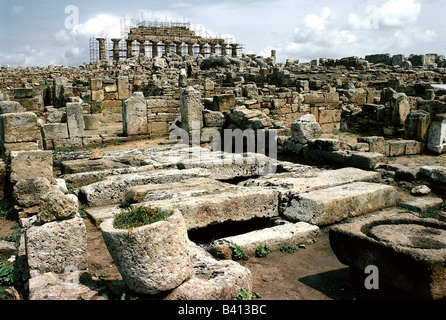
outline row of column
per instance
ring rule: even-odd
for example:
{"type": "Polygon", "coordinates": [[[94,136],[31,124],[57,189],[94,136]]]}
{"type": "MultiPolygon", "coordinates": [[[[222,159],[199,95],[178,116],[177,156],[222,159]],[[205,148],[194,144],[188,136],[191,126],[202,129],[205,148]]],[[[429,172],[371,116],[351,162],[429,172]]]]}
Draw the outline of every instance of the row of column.
{"type": "MultiPolygon", "coordinates": [[[[182,52],[183,42],[163,42],[165,47],[165,54],[170,53],[171,49],[171,44],[174,43],[176,47],[176,54],[181,56],[182,52]]],[[[99,60],[106,60],[106,51],[105,38],[98,38],[99,46],[99,60]]],[[[122,39],[111,39],[113,43],[113,60],[119,60],[120,56],[120,49],[119,44],[122,39]]],[[[133,55],[133,40],[126,39],[126,57],[130,59],[133,55]]],[[[145,40],[139,40],[139,54],[146,55],[145,48],[145,40]]],[[[237,57],[238,53],[238,44],[230,44],[231,48],[231,53],[233,57],[237,57]]],[[[152,43],[152,56],[158,56],[158,43],[152,43]]],[[[227,44],[223,42],[218,43],[222,49],[222,55],[227,55],[227,44]]],[[[188,54],[193,56],[193,48],[195,43],[190,42],[186,44],[188,48],[188,54]]],[[[198,43],[199,47],[199,54],[205,55],[205,43],[198,43]]],[[[210,43],[210,53],[215,55],[217,43],[210,43]]]]}

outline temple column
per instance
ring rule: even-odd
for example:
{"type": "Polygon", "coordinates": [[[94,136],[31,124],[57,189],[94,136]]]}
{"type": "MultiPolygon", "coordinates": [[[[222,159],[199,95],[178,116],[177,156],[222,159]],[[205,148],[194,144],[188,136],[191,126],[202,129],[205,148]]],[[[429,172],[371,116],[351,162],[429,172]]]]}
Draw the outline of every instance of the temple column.
{"type": "Polygon", "coordinates": [[[165,55],[167,56],[171,51],[171,42],[167,41],[164,41],[165,49],[165,55]]]}
{"type": "Polygon", "coordinates": [[[106,60],[106,53],[105,38],[99,38],[95,39],[99,42],[99,60],[106,60]]]}
{"type": "Polygon", "coordinates": [[[225,56],[227,55],[227,51],[226,50],[227,44],[225,42],[221,42],[220,44],[222,52],[221,54],[224,56],[225,56]]]}
{"type": "Polygon", "coordinates": [[[194,43],[187,43],[188,47],[188,54],[193,57],[193,47],[194,43]]]}
{"type": "Polygon", "coordinates": [[[141,55],[141,54],[145,56],[146,52],[145,51],[145,40],[138,40],[139,46],[139,55],[141,55]]]}
{"type": "Polygon", "coordinates": [[[127,48],[126,53],[127,59],[131,58],[133,57],[133,53],[132,48],[133,40],[127,39],[126,42],[126,50],[127,48]]]}
{"type": "Polygon", "coordinates": [[[158,56],[158,44],[154,42],[152,42],[152,58],[154,58],[158,56]]]}
{"type": "Polygon", "coordinates": [[[231,44],[232,50],[232,57],[236,57],[238,56],[237,52],[238,44],[231,44]]]}
{"type": "Polygon", "coordinates": [[[210,46],[210,51],[211,55],[216,53],[216,45],[215,43],[211,43],[210,46]]]}
{"type": "Polygon", "coordinates": [[[199,54],[203,56],[204,58],[205,54],[205,43],[199,43],[199,54]]]}
{"type": "Polygon", "coordinates": [[[113,60],[115,60],[115,61],[119,60],[120,55],[119,48],[119,43],[121,39],[111,39],[113,43],[113,60]]]}
{"type": "Polygon", "coordinates": [[[176,54],[180,56],[182,56],[182,42],[174,42],[176,46],[176,54]]]}

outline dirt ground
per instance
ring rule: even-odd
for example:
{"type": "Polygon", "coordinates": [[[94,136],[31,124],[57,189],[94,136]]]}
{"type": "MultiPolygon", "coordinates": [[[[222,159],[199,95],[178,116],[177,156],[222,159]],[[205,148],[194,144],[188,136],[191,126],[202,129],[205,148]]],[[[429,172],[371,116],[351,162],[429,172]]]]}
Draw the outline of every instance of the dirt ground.
{"type": "MultiPolygon", "coordinates": [[[[251,270],[253,281],[253,291],[259,295],[261,300],[347,300],[395,298],[402,298],[393,292],[382,291],[376,292],[363,292],[353,285],[350,277],[349,268],[339,262],[331,249],[327,230],[321,230],[316,243],[308,245],[304,248],[299,248],[297,252],[290,254],[279,252],[272,252],[265,258],[250,257],[248,261],[240,261],[241,264],[251,270]]],[[[102,238],[100,229],[93,225],[90,220],[84,219],[87,230],[88,254],[88,271],[83,276],[81,282],[92,284],[96,287],[103,287],[106,297],[101,296],[97,299],[121,299],[125,286],[119,273],[115,266],[102,238]]],[[[391,158],[390,161],[408,166],[415,166],[425,164],[446,165],[446,155],[439,156],[427,155],[391,158]]],[[[98,149],[102,151],[120,150],[134,148],[146,148],[169,142],[164,139],[134,141],[98,149]]],[[[0,238],[8,236],[19,231],[17,221],[0,217],[0,238]]],[[[346,135],[338,138],[354,142],[356,138],[350,135],[346,135]]],[[[412,198],[402,187],[401,192],[404,199],[412,198]]]]}

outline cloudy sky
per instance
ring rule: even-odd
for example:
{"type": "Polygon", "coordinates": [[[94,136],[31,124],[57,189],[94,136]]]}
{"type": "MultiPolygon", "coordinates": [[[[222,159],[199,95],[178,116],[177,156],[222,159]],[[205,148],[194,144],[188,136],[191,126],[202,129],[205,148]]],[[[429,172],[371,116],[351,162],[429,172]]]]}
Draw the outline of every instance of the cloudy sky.
{"type": "Polygon", "coordinates": [[[138,0],[126,1],[98,0],[0,0],[0,65],[5,64],[15,67],[19,66],[78,65],[90,61],[89,40],[92,36],[120,37],[122,24],[138,19],[156,21],[191,22],[196,31],[216,37],[231,37],[245,46],[245,52],[269,57],[272,48],[277,51],[278,60],[283,62],[287,59],[298,59],[305,61],[322,57],[338,58],[378,53],[405,54],[437,53],[446,55],[446,21],[444,17],[446,10],[446,0],[342,0],[338,1],[318,0],[309,1],[297,0],[246,0],[238,1],[208,0],[166,0],[162,1],[138,0]]]}

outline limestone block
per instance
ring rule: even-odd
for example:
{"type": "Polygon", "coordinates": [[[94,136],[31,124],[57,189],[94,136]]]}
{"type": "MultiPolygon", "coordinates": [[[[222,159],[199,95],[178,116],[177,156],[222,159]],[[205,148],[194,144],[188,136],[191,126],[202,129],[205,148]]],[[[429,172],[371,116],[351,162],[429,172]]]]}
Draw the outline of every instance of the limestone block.
{"type": "Polygon", "coordinates": [[[406,142],[403,140],[393,140],[387,142],[389,150],[387,155],[391,157],[396,157],[401,156],[405,154],[406,146],[406,142]]]}
{"type": "Polygon", "coordinates": [[[42,224],[54,221],[63,220],[68,218],[73,217],[77,214],[78,210],[78,203],[68,196],[59,190],[54,190],[56,191],[51,191],[42,196],[39,203],[39,211],[37,215],[37,221],[42,224]]]}
{"type": "Polygon", "coordinates": [[[40,200],[45,194],[49,192],[51,188],[51,184],[49,180],[45,178],[36,178],[32,179],[27,179],[21,180],[16,183],[13,188],[13,196],[16,203],[18,205],[25,208],[34,206],[39,204],[40,200]]]}
{"type": "Polygon", "coordinates": [[[11,173],[10,177],[12,184],[22,180],[26,179],[45,178],[49,181],[53,181],[53,158],[52,151],[43,151],[37,150],[35,151],[17,151],[11,152],[11,160],[10,169],[11,173]]]}
{"type": "Polygon", "coordinates": [[[191,266],[191,278],[173,290],[165,299],[170,300],[233,300],[239,294],[242,289],[246,290],[250,294],[252,291],[252,278],[251,271],[247,268],[232,260],[216,260],[207,252],[202,248],[190,242],[191,266]]]}
{"type": "Polygon", "coordinates": [[[303,221],[320,226],[333,224],[350,217],[354,217],[396,205],[400,199],[398,192],[393,187],[386,185],[363,182],[357,182],[353,183],[309,192],[301,194],[292,200],[284,212],[285,217],[293,221],[303,221]]]}
{"type": "Polygon", "coordinates": [[[78,103],[67,103],[66,105],[67,119],[69,138],[79,138],[83,137],[85,125],[84,125],[82,104],[78,103]]]}
{"type": "Polygon", "coordinates": [[[23,107],[19,102],[15,101],[0,101],[0,114],[11,113],[17,113],[26,112],[26,108],[23,107]]]}
{"type": "Polygon", "coordinates": [[[334,110],[319,110],[318,120],[319,124],[335,123],[339,123],[341,120],[342,110],[340,109],[336,109],[334,110]]]}
{"type": "Polygon", "coordinates": [[[129,81],[128,77],[118,77],[117,79],[117,83],[118,99],[123,100],[123,99],[127,99],[130,97],[131,93],[129,81]]]}
{"type": "Polygon", "coordinates": [[[398,94],[394,94],[390,100],[390,104],[392,113],[392,123],[398,126],[404,126],[404,125],[409,114],[411,110],[411,108],[408,100],[406,94],[402,93],[396,93],[398,94]]]}
{"type": "Polygon", "coordinates": [[[135,135],[146,134],[148,133],[147,118],[147,105],[146,101],[142,92],[134,92],[130,98],[124,101],[123,110],[123,130],[125,135],[135,135]]]}
{"type": "Polygon", "coordinates": [[[99,116],[97,115],[84,115],[83,117],[85,128],[85,130],[98,130],[99,128],[99,116]]]}
{"type": "Polygon", "coordinates": [[[222,112],[230,111],[231,109],[235,107],[236,103],[235,96],[234,94],[222,94],[220,95],[214,95],[212,105],[212,110],[222,112]]]}
{"type": "Polygon", "coordinates": [[[430,123],[430,113],[422,110],[413,111],[408,115],[404,129],[404,136],[408,139],[413,139],[419,141],[426,141],[428,136],[430,123]]]}
{"type": "Polygon", "coordinates": [[[191,133],[193,129],[201,129],[203,126],[203,115],[202,115],[204,107],[201,103],[201,94],[192,87],[187,87],[189,88],[180,89],[180,101],[181,121],[181,125],[183,129],[190,133],[191,133]]]}
{"type": "Polygon", "coordinates": [[[294,142],[298,143],[305,144],[311,139],[316,139],[320,137],[322,133],[321,127],[316,121],[314,116],[310,114],[301,117],[297,120],[292,123],[291,128],[291,137],[294,142]]]}
{"type": "Polygon", "coordinates": [[[102,90],[92,90],[91,95],[91,100],[93,101],[97,101],[104,100],[104,90],[100,89],[102,90]]]}
{"type": "Polygon", "coordinates": [[[151,172],[124,174],[117,176],[110,176],[101,181],[84,186],[80,190],[79,197],[83,199],[90,206],[99,206],[120,203],[127,188],[138,185],[153,183],[171,182],[204,175],[198,169],[191,169],[189,170],[164,170],[151,172]]]}
{"type": "Polygon", "coordinates": [[[26,142],[38,142],[41,138],[40,131],[37,122],[37,117],[35,113],[29,112],[23,112],[21,113],[9,113],[0,115],[0,141],[7,143],[26,142]]]}
{"type": "Polygon", "coordinates": [[[81,270],[87,270],[87,248],[86,227],[80,215],[76,214],[73,218],[50,222],[40,225],[35,225],[29,228],[25,232],[25,243],[30,274],[39,273],[52,272],[60,274],[64,272],[66,268],[81,270]]]}
{"type": "Polygon", "coordinates": [[[378,136],[372,136],[368,137],[358,137],[356,141],[361,142],[368,143],[369,145],[369,151],[383,154],[387,154],[387,145],[384,137],[378,136]]]}
{"type": "MultiPolygon", "coordinates": [[[[99,292],[93,290],[79,282],[77,276],[81,273],[73,272],[68,272],[67,275],[57,274],[52,272],[48,272],[29,279],[29,300],[36,300],[40,301],[45,300],[61,300],[65,301],[70,300],[90,300],[99,295],[99,292]]],[[[74,271],[72,268],[66,271],[74,271]]]]}
{"type": "MultiPolygon", "coordinates": [[[[220,252],[231,252],[234,244],[240,245],[248,256],[255,256],[258,245],[268,245],[271,252],[278,251],[284,245],[291,245],[298,246],[304,244],[310,244],[315,242],[319,231],[319,227],[303,222],[299,222],[295,223],[288,223],[246,233],[243,234],[219,239],[212,242],[208,249],[209,252],[218,258],[223,258],[220,254],[220,252]]],[[[224,256],[227,259],[231,259],[231,257],[224,256]]]]}
{"type": "Polygon", "coordinates": [[[20,142],[16,143],[4,143],[1,147],[2,153],[6,155],[10,154],[13,151],[25,151],[36,150],[40,150],[39,144],[36,142],[20,142]]]}
{"type": "Polygon", "coordinates": [[[427,148],[432,151],[436,153],[442,153],[446,152],[446,114],[439,114],[434,120],[431,124],[429,131],[427,143],[427,148]]]}
{"type": "Polygon", "coordinates": [[[195,196],[169,198],[165,200],[153,200],[134,205],[149,205],[167,209],[178,208],[182,213],[186,221],[188,230],[196,228],[201,228],[213,224],[228,221],[243,221],[258,217],[273,217],[278,216],[278,192],[273,190],[265,190],[258,188],[252,188],[234,187],[228,186],[225,190],[213,194],[199,193],[195,196]]]}
{"type": "Polygon", "coordinates": [[[44,124],[42,131],[43,131],[43,139],[65,139],[69,138],[68,129],[68,127],[66,123],[46,123],[48,124],[44,124]]]}
{"type": "Polygon", "coordinates": [[[204,122],[204,126],[207,127],[222,127],[224,124],[225,117],[224,117],[223,113],[217,111],[205,110],[203,112],[204,122]]]}
{"type": "Polygon", "coordinates": [[[102,90],[102,79],[96,78],[90,78],[89,81],[90,85],[90,89],[93,91],[97,91],[102,90]]]}

